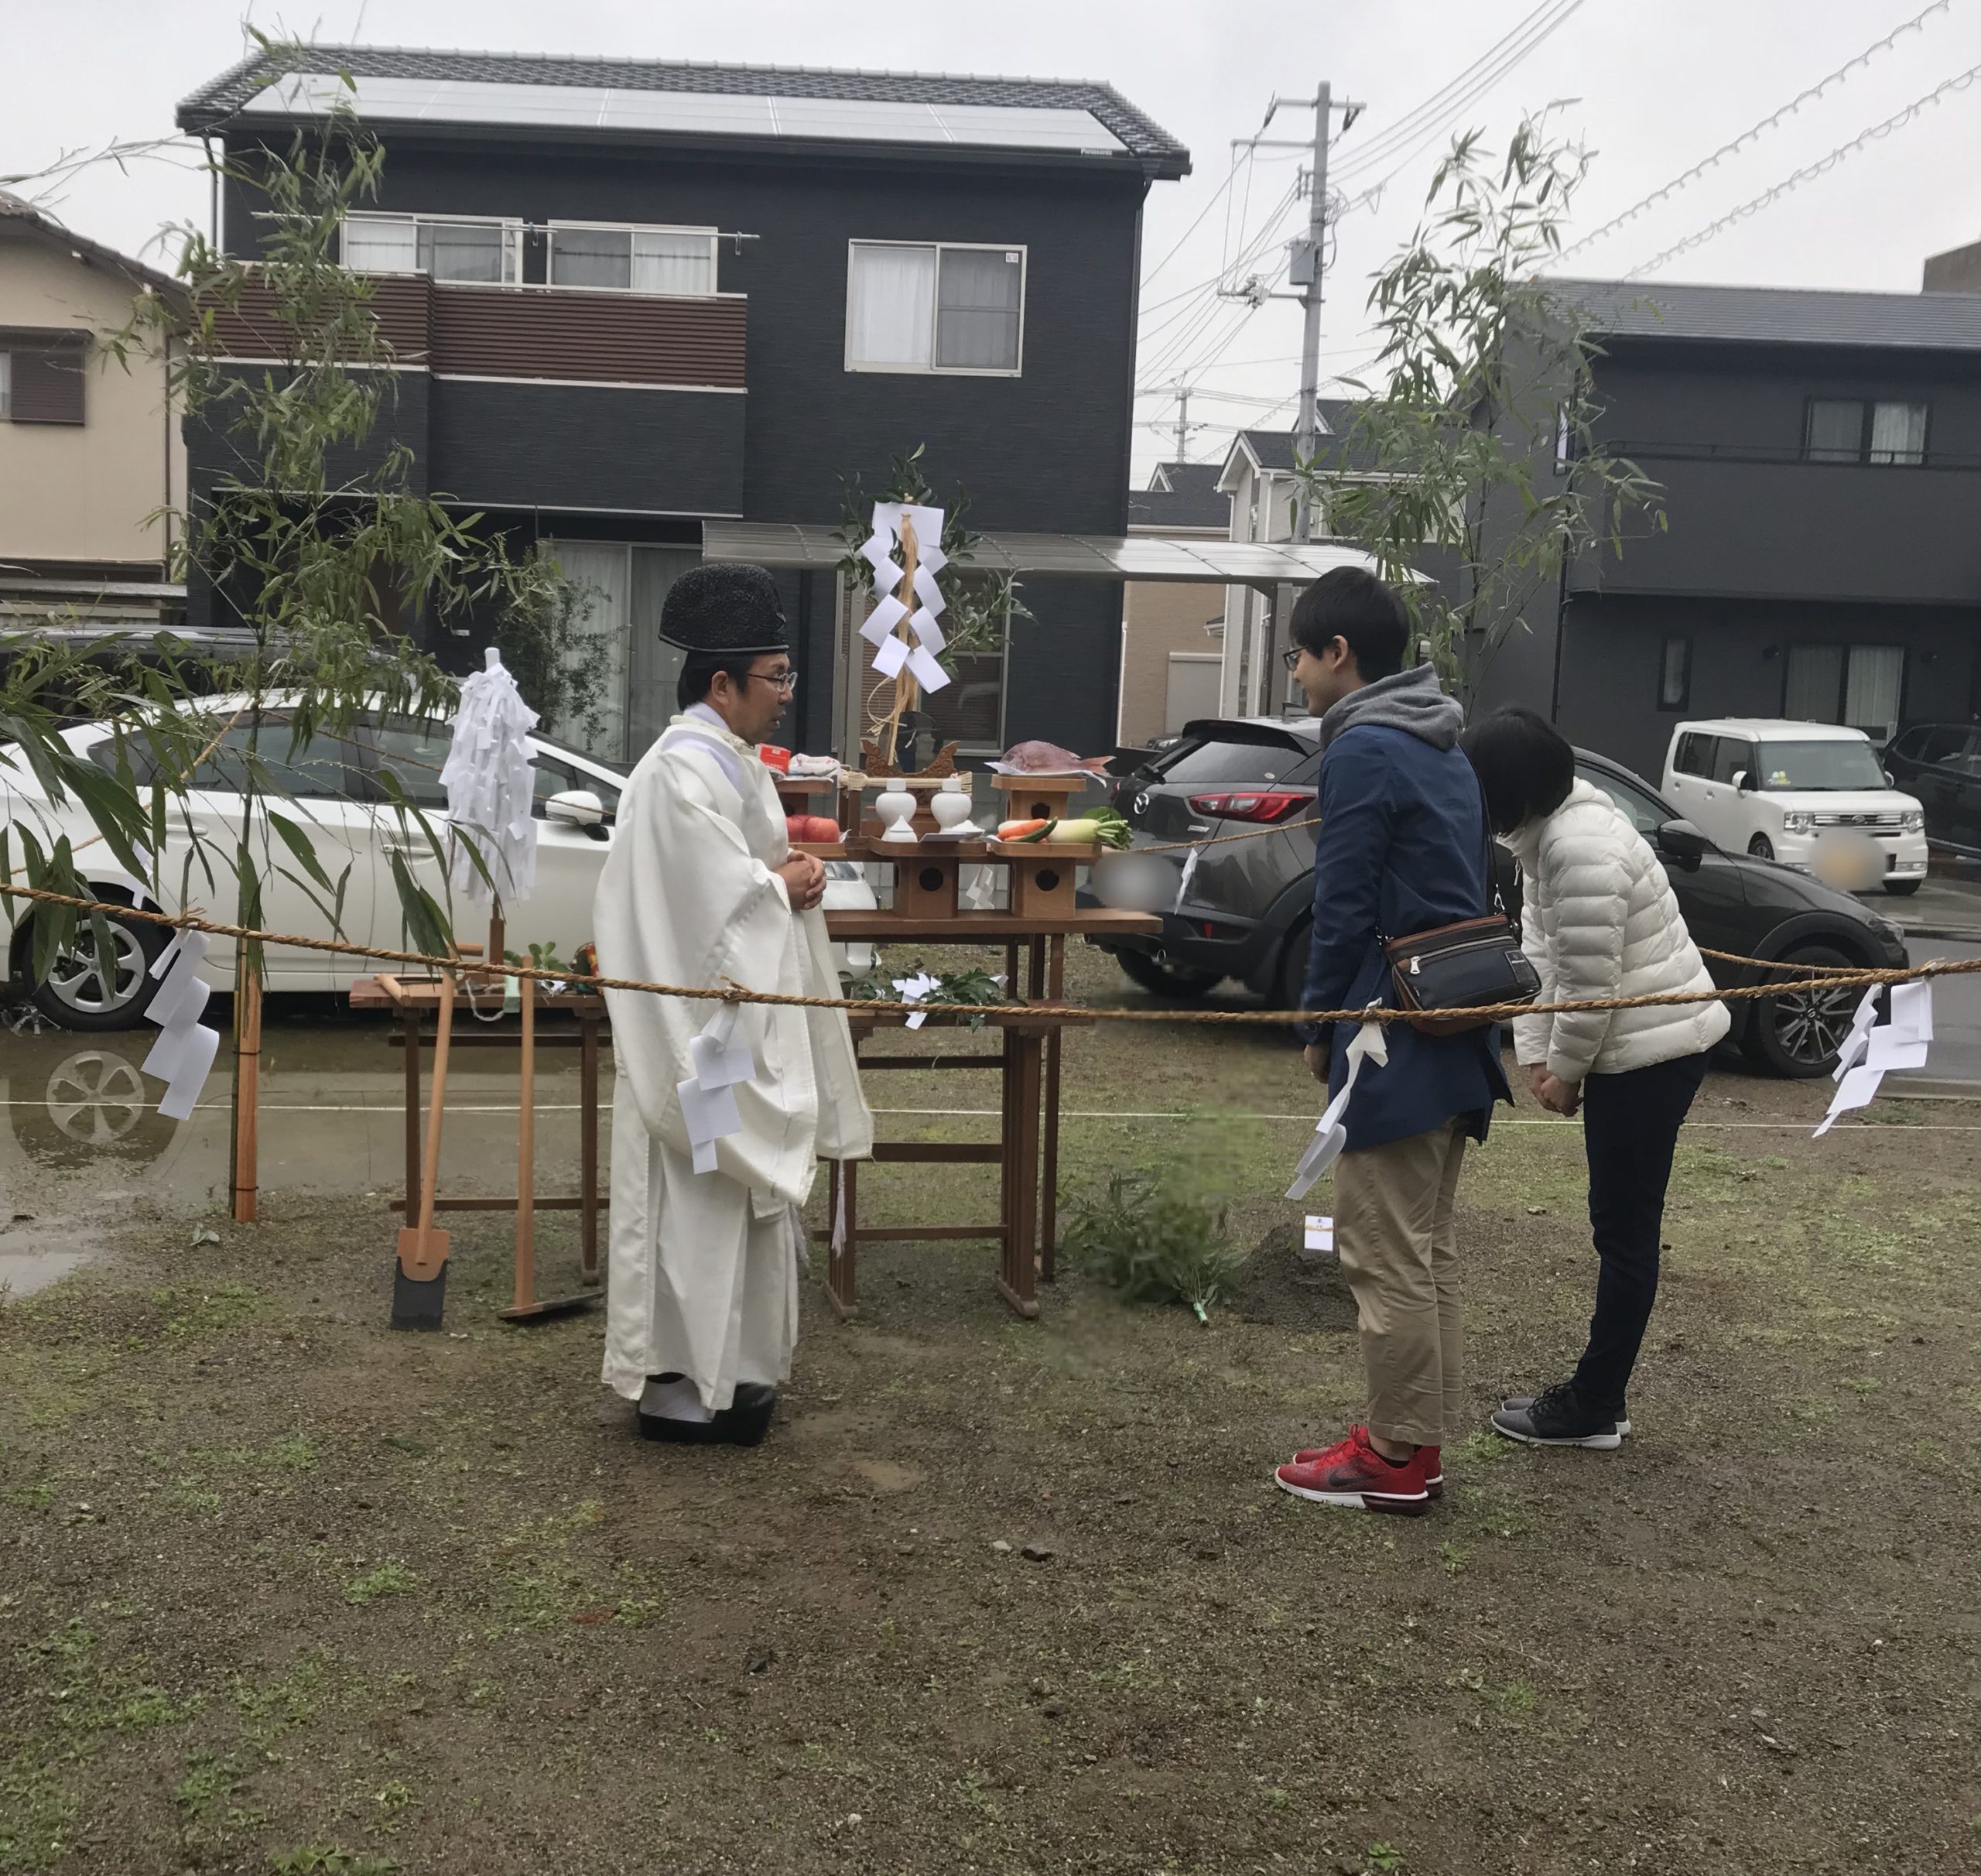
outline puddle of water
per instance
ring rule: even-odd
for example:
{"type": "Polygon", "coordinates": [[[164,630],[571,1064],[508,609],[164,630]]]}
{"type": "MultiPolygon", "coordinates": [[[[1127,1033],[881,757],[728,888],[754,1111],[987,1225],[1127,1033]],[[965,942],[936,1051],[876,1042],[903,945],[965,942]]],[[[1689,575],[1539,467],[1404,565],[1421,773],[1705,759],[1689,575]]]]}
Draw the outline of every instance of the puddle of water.
{"type": "Polygon", "coordinates": [[[99,1248],[94,1238],[80,1238],[72,1232],[43,1234],[28,1225],[0,1224],[0,1295],[18,1299],[35,1293],[80,1268],[94,1256],[99,1248]]]}

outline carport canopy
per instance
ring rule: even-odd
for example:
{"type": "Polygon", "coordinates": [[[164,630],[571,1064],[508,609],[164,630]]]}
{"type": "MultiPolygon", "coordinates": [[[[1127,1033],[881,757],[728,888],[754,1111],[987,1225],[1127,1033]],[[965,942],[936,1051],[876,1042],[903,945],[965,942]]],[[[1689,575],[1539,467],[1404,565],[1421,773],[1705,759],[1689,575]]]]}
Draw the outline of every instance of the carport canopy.
{"type": "MultiPolygon", "coordinates": [[[[1122,581],[1215,583],[1270,589],[1282,584],[1304,584],[1341,566],[1377,571],[1374,557],[1357,548],[1336,543],[1252,543],[1045,532],[1002,532],[980,534],[964,567],[1001,575],[1087,578],[1122,581]]],[[[846,556],[847,547],[837,530],[824,525],[711,519],[703,523],[705,561],[754,563],[775,569],[830,571],[846,556]]]]}

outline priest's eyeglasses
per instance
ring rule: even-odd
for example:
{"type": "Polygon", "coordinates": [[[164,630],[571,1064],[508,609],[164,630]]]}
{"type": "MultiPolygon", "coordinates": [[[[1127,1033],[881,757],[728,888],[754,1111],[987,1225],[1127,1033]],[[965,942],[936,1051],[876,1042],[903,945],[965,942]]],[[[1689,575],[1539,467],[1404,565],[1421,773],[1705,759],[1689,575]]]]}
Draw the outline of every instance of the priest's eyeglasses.
{"type": "Polygon", "coordinates": [[[764,673],[752,671],[748,674],[749,678],[766,682],[775,686],[781,694],[788,697],[794,693],[799,680],[799,673],[795,668],[781,673],[764,673]]]}

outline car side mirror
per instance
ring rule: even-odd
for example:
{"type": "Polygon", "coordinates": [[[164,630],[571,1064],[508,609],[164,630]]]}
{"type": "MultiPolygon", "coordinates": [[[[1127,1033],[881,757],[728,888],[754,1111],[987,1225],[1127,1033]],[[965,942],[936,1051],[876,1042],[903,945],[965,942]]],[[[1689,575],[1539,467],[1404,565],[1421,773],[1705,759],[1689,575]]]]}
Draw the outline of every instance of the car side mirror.
{"type": "Polygon", "coordinates": [[[604,805],[597,794],[589,790],[563,791],[547,799],[544,804],[546,819],[579,829],[594,840],[608,840],[604,805]]]}
{"type": "Polygon", "coordinates": [[[1885,783],[1887,787],[1896,787],[1895,775],[1889,768],[1885,768],[1882,771],[1885,783]]]}
{"type": "Polygon", "coordinates": [[[1735,772],[1733,778],[1733,783],[1737,795],[1743,796],[1751,792],[1752,782],[1749,771],[1741,770],[1735,772]]]}
{"type": "Polygon", "coordinates": [[[1702,832],[1688,820],[1675,820],[1662,823],[1656,830],[1655,844],[1661,854],[1688,872],[1698,870],[1710,847],[1702,832]]]}

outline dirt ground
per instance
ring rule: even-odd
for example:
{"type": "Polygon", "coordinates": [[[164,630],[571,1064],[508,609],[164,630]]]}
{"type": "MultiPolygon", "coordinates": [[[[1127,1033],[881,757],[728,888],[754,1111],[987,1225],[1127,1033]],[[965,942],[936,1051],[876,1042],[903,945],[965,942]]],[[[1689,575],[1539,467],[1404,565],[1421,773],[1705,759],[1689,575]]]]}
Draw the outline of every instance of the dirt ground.
{"type": "MultiPolygon", "coordinates": [[[[903,1245],[862,1252],[862,1320],[841,1326],[809,1296],[796,1374],[769,1443],[754,1453],[651,1446],[598,1384],[599,1318],[508,1328],[505,1221],[457,1218],[446,1334],[388,1331],[389,1221],[376,1201],[307,1205],[269,1194],[259,1228],[139,1207],[114,1222],[115,1254],[0,1313],[0,1871],[609,1873],[1339,1872],[1964,1872],[1981,1868],[1976,1600],[1979,1104],[1880,1102],[1866,1126],[1810,1139],[1826,1090],[1715,1075],[1681,1151],[1665,1282],[1618,1454],[1529,1452],[1480,1433],[1446,1452],[1446,1499],[1414,1521],[1325,1511],[1274,1491],[1271,1464],[1358,1413],[1353,1311],[1336,1270],[1300,1264],[1281,1186],[1317,1104],[1286,1043],[1266,1034],[1135,1028],[1074,1037],[1066,1092],[1068,1185],[1124,1166],[1189,1166],[1233,1197],[1238,1238],[1257,1248],[1235,1294],[1201,1326],[1186,1310],[1133,1306],[1069,1272],[1025,1324],[994,1298],[989,1244],[903,1245]]],[[[1592,1290],[1578,1131],[1523,1107],[1472,1163],[1463,1193],[1473,1403],[1558,1377],[1573,1358],[1592,1290]]],[[[986,1134],[987,1078],[875,1077],[895,1136],[986,1134]]],[[[953,1220],[990,1207],[988,1179],[890,1168],[867,1182],[874,1212],[953,1220]]],[[[1113,992],[1107,966],[1084,960],[1075,988],[1113,992]]],[[[547,1270],[566,1267],[569,1227],[550,1223],[547,1270]]]]}

